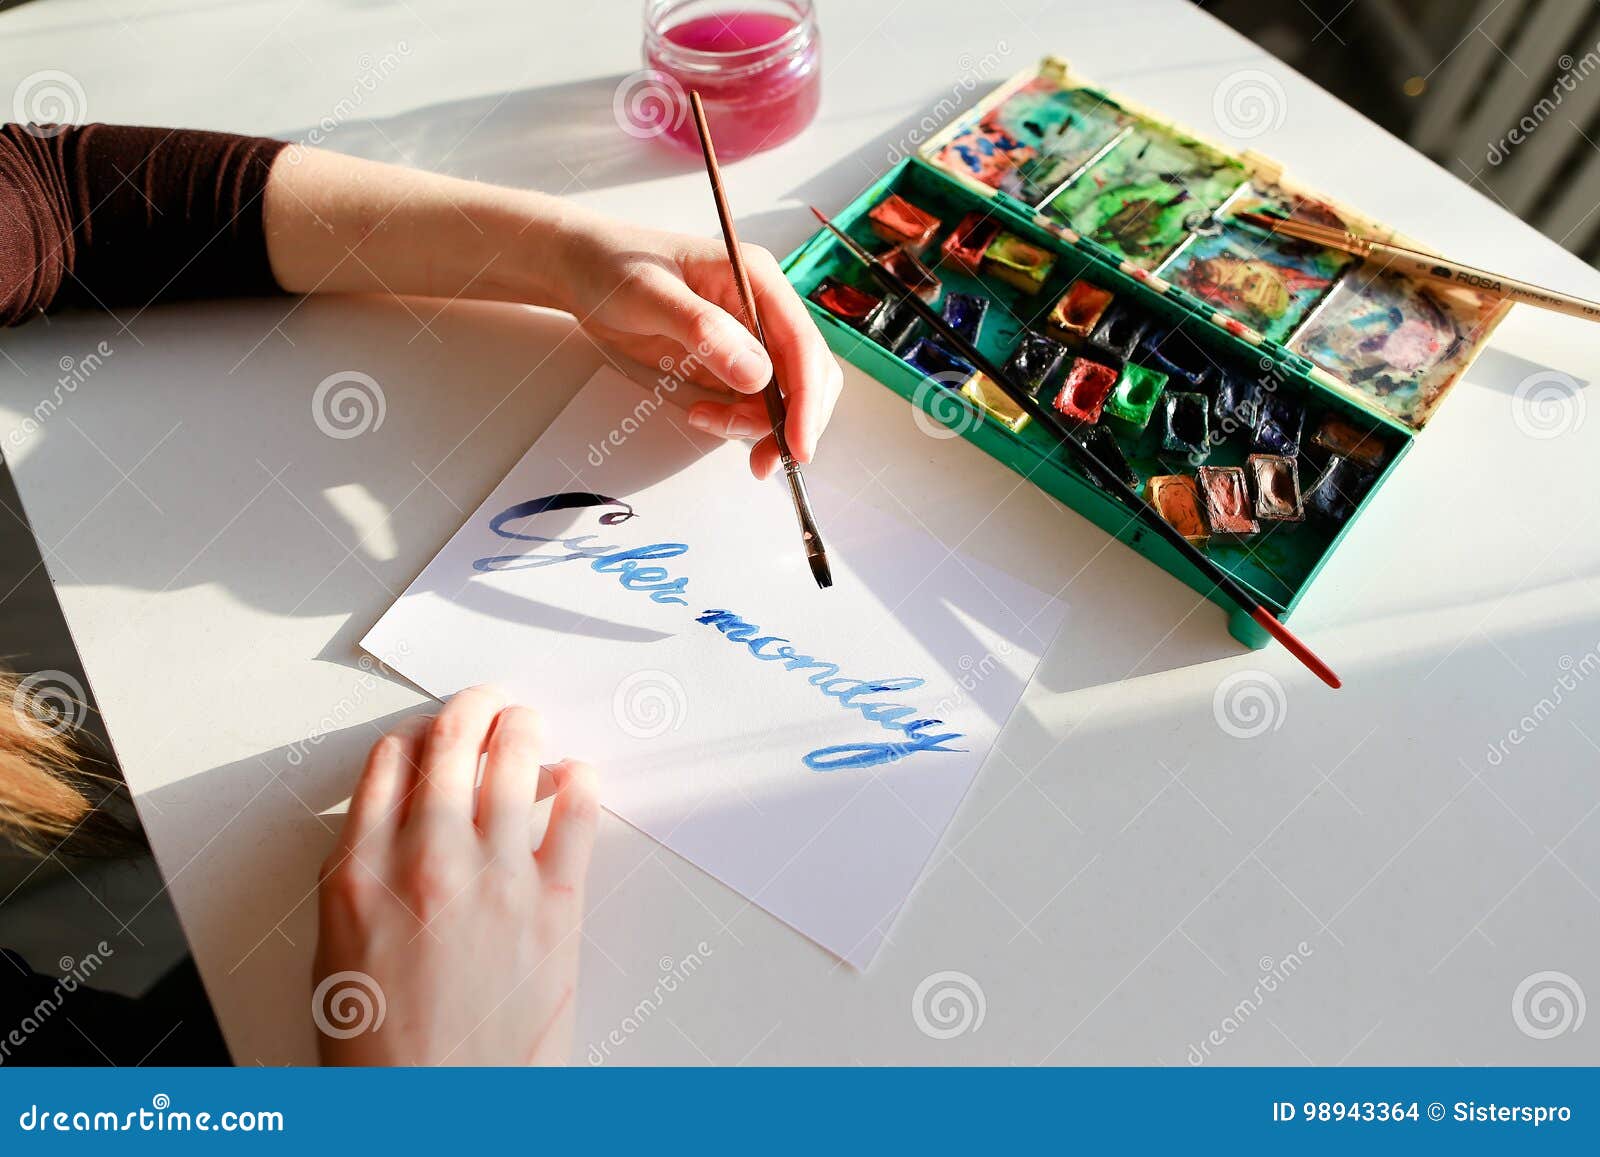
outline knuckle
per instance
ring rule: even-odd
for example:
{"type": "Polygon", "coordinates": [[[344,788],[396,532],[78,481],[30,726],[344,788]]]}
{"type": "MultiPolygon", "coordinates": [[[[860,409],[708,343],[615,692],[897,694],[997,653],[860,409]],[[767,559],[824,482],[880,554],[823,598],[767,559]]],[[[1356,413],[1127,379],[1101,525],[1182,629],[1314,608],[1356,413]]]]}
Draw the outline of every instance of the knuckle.
{"type": "Polygon", "coordinates": [[[438,715],[429,723],[427,731],[427,744],[431,748],[453,747],[468,740],[466,720],[459,713],[446,710],[438,715]]]}
{"type": "Polygon", "coordinates": [[[325,864],[319,890],[324,901],[346,915],[363,912],[370,905],[374,881],[370,872],[363,868],[353,856],[334,858],[325,864]]]}
{"type": "Polygon", "coordinates": [[[454,859],[434,847],[423,847],[411,856],[402,869],[400,882],[413,908],[425,918],[441,909],[456,892],[460,881],[460,870],[454,859]]]}
{"type": "Polygon", "coordinates": [[[703,355],[711,353],[728,345],[730,336],[729,329],[717,316],[708,309],[701,309],[692,320],[689,329],[689,339],[695,350],[703,355]]]}
{"type": "Polygon", "coordinates": [[[618,296],[634,299],[655,296],[659,288],[658,278],[660,271],[653,266],[642,264],[631,264],[622,272],[618,286],[618,296]]]}

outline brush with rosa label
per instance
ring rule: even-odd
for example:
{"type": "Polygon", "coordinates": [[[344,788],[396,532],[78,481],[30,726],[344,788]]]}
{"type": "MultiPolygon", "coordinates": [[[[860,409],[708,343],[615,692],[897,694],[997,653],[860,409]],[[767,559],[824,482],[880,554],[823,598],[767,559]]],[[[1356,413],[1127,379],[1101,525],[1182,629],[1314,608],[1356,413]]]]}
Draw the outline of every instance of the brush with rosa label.
{"type": "Polygon", "coordinates": [[[1384,268],[1401,274],[1457,284],[1494,296],[1593,321],[1600,321],[1600,303],[1598,303],[1466,265],[1419,250],[1366,238],[1332,227],[1268,214],[1240,212],[1231,215],[1233,220],[1270,233],[1323,246],[1382,263],[1384,268]]]}

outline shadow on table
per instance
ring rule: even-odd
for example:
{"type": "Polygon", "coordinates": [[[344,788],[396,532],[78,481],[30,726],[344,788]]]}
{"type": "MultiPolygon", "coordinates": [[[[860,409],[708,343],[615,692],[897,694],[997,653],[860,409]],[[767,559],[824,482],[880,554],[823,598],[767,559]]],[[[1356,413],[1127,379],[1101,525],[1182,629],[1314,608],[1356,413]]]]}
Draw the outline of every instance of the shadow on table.
{"type": "MultiPolygon", "coordinates": [[[[639,138],[622,129],[614,103],[629,77],[620,75],[431,104],[386,118],[343,122],[325,136],[327,146],[354,156],[560,195],[700,172],[701,158],[664,140],[639,138]]],[[[741,239],[784,253],[813,233],[816,223],[804,206],[813,203],[826,212],[843,204],[928,136],[926,114],[917,112],[832,163],[804,162],[814,173],[789,192],[802,203],[755,213],[735,213],[741,239]]],[[[787,148],[798,156],[821,141],[815,126],[787,148]]],[[[299,127],[275,135],[305,141],[310,131],[299,127]]],[[[933,90],[926,103],[951,100],[951,92],[933,90]]],[[[964,97],[969,104],[984,93],[981,86],[964,97]]]]}
{"type": "MultiPolygon", "coordinates": [[[[663,140],[637,138],[622,129],[613,102],[628,77],[620,75],[437,103],[386,118],[343,122],[327,135],[326,145],[343,153],[478,180],[561,194],[651,180],[700,170],[700,158],[663,140]]],[[[291,129],[275,135],[306,141],[310,129],[291,129]]]]}
{"type": "Polygon", "coordinates": [[[1582,400],[1570,401],[1575,394],[1587,390],[1591,383],[1500,349],[1491,347],[1484,350],[1469,372],[1469,379],[1473,384],[1515,395],[1521,390],[1525,393],[1543,383],[1548,383],[1549,388],[1540,392],[1541,397],[1528,397],[1527,407],[1544,406],[1552,419],[1559,420],[1563,408],[1583,406],[1582,400]]]}
{"type": "Polygon", "coordinates": [[[215,768],[144,794],[140,804],[156,846],[191,847],[196,841],[192,832],[162,832],[164,824],[190,824],[197,815],[228,817],[187,862],[163,861],[166,887],[181,900],[187,929],[197,945],[226,945],[227,957],[203,959],[205,987],[220,1022],[226,1026],[236,1065],[306,1063],[316,1056],[310,1009],[310,965],[316,937],[318,867],[332,851],[344,821],[342,804],[353,790],[373,742],[425,706],[324,733],[215,768]],[[267,1057],[241,1055],[235,1042],[244,1039],[286,1041],[285,1018],[304,1027],[290,1054],[267,1057]]]}

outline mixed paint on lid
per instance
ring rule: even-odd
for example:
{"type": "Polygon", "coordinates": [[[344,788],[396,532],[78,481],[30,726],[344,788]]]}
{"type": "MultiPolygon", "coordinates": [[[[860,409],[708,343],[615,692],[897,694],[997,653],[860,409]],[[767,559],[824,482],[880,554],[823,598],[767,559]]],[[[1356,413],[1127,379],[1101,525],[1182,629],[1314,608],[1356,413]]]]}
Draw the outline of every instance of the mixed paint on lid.
{"type": "Polygon", "coordinates": [[[1367,236],[1393,237],[1393,232],[1285,180],[1275,166],[1259,157],[1234,154],[1072,77],[1061,62],[1049,58],[1036,70],[1003,86],[924,150],[926,160],[966,181],[1015,199],[1042,221],[1102,246],[1128,267],[1153,276],[1157,288],[1172,287],[1246,340],[1271,343],[1305,359],[1356,402],[1412,430],[1421,429],[1484,344],[1507,308],[1503,301],[1469,289],[1387,273],[1341,251],[1263,233],[1233,219],[1243,211],[1291,216],[1367,236]]]}

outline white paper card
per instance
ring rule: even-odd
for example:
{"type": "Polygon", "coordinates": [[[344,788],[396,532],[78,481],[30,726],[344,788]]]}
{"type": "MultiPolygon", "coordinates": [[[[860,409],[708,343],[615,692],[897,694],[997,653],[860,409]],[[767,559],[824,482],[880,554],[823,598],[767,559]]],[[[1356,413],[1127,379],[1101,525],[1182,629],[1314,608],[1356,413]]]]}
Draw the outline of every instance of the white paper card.
{"type": "Polygon", "coordinates": [[[583,758],[599,767],[604,803],[611,810],[858,968],[870,961],[1060,624],[1065,605],[977,560],[956,555],[926,532],[813,483],[813,498],[836,580],[830,590],[817,589],[804,557],[791,504],[781,480],[759,485],[747,473],[747,448],[693,432],[676,408],[607,369],[589,382],[363,641],[367,650],[438,698],[483,681],[496,683],[543,714],[552,757],[583,758]]]}

